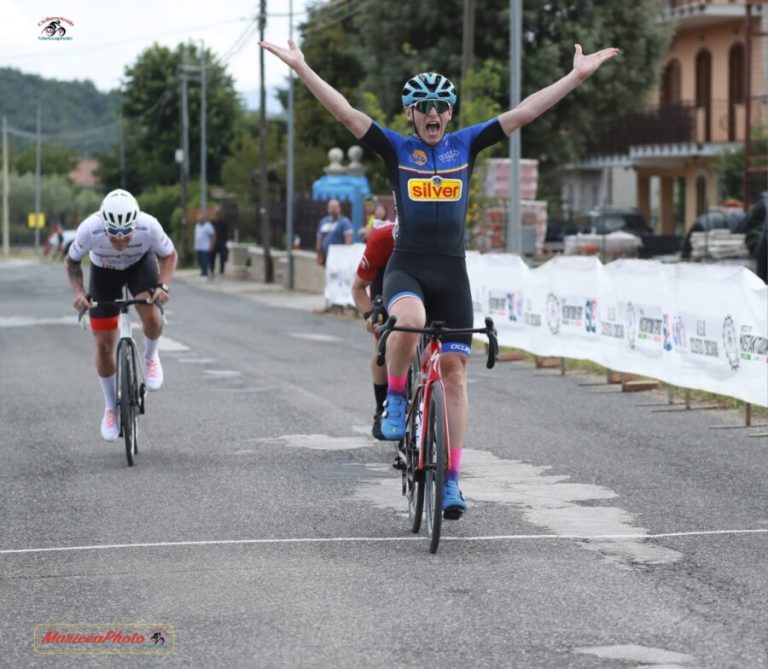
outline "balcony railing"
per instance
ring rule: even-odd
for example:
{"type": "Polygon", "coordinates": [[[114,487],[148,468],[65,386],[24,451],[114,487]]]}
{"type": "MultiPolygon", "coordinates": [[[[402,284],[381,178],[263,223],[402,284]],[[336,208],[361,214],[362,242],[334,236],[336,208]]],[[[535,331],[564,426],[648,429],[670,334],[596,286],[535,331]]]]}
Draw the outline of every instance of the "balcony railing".
{"type": "MultiPolygon", "coordinates": [[[[724,100],[715,100],[706,105],[697,105],[691,102],[685,102],[665,104],[646,112],[633,114],[619,119],[590,143],[587,150],[590,155],[616,155],[627,154],[631,146],[671,144],[720,144],[732,142],[743,142],[745,138],[745,103],[734,103],[724,100]]],[[[768,126],[768,97],[753,98],[751,113],[753,126],[759,123],[768,126]]]]}

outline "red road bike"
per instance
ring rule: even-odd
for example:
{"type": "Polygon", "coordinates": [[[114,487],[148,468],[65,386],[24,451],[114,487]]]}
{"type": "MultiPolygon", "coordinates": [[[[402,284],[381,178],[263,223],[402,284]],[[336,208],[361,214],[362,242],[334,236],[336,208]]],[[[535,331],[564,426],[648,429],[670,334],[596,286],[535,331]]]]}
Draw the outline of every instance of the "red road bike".
{"type": "MultiPolygon", "coordinates": [[[[485,334],[488,338],[488,355],[486,365],[488,369],[494,367],[498,352],[497,334],[492,319],[486,316],[484,329],[462,329],[446,328],[443,322],[433,322],[428,328],[406,328],[396,326],[396,317],[391,315],[381,329],[376,364],[384,365],[387,339],[392,331],[416,333],[421,335],[417,351],[408,373],[408,401],[405,438],[398,443],[398,458],[394,466],[402,471],[402,493],[407,497],[411,530],[415,533],[419,532],[426,502],[426,527],[431,553],[435,553],[439,545],[443,512],[443,496],[446,474],[450,467],[450,442],[445,392],[440,368],[441,340],[446,335],[485,334]]],[[[454,519],[459,516],[446,511],[445,518],[454,519]]]]}

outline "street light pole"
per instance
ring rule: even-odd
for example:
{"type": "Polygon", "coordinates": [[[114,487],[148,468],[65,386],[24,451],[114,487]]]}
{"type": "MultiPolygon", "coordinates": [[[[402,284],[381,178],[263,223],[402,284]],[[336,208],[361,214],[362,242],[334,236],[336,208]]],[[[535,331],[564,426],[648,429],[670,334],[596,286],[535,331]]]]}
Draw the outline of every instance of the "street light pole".
{"type": "MultiPolygon", "coordinates": [[[[294,286],[294,268],[293,247],[294,231],[293,210],[294,188],[294,136],[295,132],[294,119],[294,81],[293,70],[289,68],[288,117],[287,175],[286,194],[286,257],[287,261],[286,272],[286,287],[291,291],[294,286]]],[[[289,38],[293,40],[293,0],[289,0],[289,38]]]]}
{"type": "Polygon", "coordinates": [[[201,214],[207,221],[207,144],[206,95],[206,58],[204,41],[200,40],[201,50],[200,66],[201,88],[201,98],[200,103],[201,107],[200,150],[200,208],[201,214]]]}
{"type": "Polygon", "coordinates": [[[39,244],[40,234],[39,221],[41,205],[41,104],[38,100],[37,109],[37,128],[36,151],[35,184],[35,252],[39,252],[39,244]]]}
{"type": "MultiPolygon", "coordinates": [[[[264,55],[264,49],[259,49],[260,59],[260,196],[259,200],[264,263],[264,283],[272,283],[274,279],[273,265],[271,254],[271,234],[268,210],[268,187],[267,140],[266,96],[264,55]]],[[[266,24],[266,0],[261,0],[259,19],[260,41],[263,43],[266,24]]]]}
{"type": "Polygon", "coordinates": [[[179,257],[181,264],[184,260],[186,249],[187,225],[186,215],[188,204],[189,149],[188,126],[189,122],[188,115],[188,97],[187,48],[185,44],[182,48],[182,66],[180,74],[181,80],[181,134],[182,152],[180,164],[181,200],[181,223],[179,257]]]}
{"type": "MultiPolygon", "coordinates": [[[[506,237],[506,249],[508,253],[515,253],[522,254],[521,233],[520,198],[520,159],[521,155],[520,136],[519,129],[510,136],[509,196],[506,237]]],[[[510,22],[509,26],[510,42],[510,109],[515,108],[520,102],[521,51],[522,29],[522,0],[510,0],[510,22]]]]}

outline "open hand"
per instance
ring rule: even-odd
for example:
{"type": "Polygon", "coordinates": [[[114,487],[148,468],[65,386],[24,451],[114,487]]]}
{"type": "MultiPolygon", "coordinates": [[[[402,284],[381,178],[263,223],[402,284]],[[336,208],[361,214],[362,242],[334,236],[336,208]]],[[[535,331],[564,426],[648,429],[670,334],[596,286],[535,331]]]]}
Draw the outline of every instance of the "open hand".
{"type": "Polygon", "coordinates": [[[604,63],[614,58],[619,55],[620,50],[616,48],[607,48],[591,54],[584,55],[580,44],[575,44],[575,50],[573,64],[573,68],[578,74],[581,80],[584,80],[592,74],[604,63]]]}
{"type": "Polygon", "coordinates": [[[259,46],[274,54],[290,67],[295,70],[304,60],[304,55],[298,47],[294,40],[290,39],[288,41],[289,48],[284,48],[265,41],[260,42],[259,46]]]}

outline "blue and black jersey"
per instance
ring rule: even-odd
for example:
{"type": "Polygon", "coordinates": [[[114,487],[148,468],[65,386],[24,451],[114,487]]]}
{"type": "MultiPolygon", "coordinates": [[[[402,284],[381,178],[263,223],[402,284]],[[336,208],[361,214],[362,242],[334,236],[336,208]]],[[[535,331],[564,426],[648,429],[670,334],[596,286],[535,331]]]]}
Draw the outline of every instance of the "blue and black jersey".
{"type": "Polygon", "coordinates": [[[405,136],[374,123],[362,139],[363,144],[383,157],[396,200],[399,224],[395,249],[407,253],[423,253],[464,257],[464,234],[470,178],[478,152],[506,138],[498,118],[486,122],[446,134],[436,146],[432,147],[415,135],[405,136]]]}

